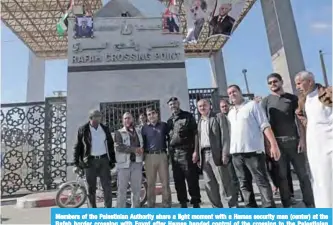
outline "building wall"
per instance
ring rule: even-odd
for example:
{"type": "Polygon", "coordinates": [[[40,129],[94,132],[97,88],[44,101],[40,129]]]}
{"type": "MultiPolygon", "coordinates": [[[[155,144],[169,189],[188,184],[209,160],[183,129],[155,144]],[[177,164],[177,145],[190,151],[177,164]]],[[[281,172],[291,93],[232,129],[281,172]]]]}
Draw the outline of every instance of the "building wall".
{"type": "MultiPolygon", "coordinates": [[[[159,100],[161,108],[161,119],[166,121],[170,114],[167,104],[167,100],[172,96],[176,96],[180,99],[182,108],[189,111],[189,101],[184,52],[181,35],[169,34],[161,34],[162,29],[158,29],[162,22],[160,18],[143,19],[135,18],[94,18],[94,19],[94,38],[79,39],[69,38],[68,67],[67,98],[67,147],[68,151],[67,160],[71,161],[73,157],[72,149],[76,140],[77,131],[78,127],[88,121],[88,113],[90,109],[99,108],[101,102],[139,101],[148,100],[159,100]],[[143,54],[145,57],[149,53],[151,57],[144,60],[118,60],[125,54],[143,54]],[[115,45],[120,44],[130,44],[130,40],[134,41],[138,49],[129,48],[117,49],[115,45]],[[128,34],[124,35],[121,33],[124,23],[128,25],[132,25],[133,30],[128,34]],[[161,58],[167,55],[173,55],[173,58],[161,58]],[[114,54],[123,55],[117,58],[114,54]],[[95,61],[87,60],[92,58],[94,56],[95,61]],[[138,27],[142,29],[137,30],[138,27]]],[[[69,31],[69,37],[73,37],[73,21],[70,21],[69,31]]],[[[68,170],[68,179],[72,178],[73,174],[68,170]]]]}
{"type": "Polygon", "coordinates": [[[284,90],[291,93],[296,93],[294,78],[297,73],[305,69],[305,66],[300,44],[290,0],[261,0],[261,4],[263,12],[266,29],[272,60],[273,68],[274,72],[280,73],[282,75],[284,82],[284,90]]]}

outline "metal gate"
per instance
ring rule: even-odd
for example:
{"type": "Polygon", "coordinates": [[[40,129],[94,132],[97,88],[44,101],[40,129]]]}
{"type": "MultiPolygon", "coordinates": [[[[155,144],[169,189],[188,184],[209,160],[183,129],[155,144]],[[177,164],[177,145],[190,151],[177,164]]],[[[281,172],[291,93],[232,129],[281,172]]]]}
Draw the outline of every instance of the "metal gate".
{"type": "Polygon", "coordinates": [[[23,194],[40,191],[54,189],[61,183],[66,180],[66,97],[53,97],[51,98],[46,98],[45,102],[14,103],[10,104],[1,104],[1,196],[16,194],[23,194]]]}
{"type": "Polygon", "coordinates": [[[189,98],[190,112],[193,114],[197,121],[199,120],[199,113],[197,109],[197,102],[201,99],[206,99],[210,100],[211,103],[214,110],[217,110],[218,108],[218,103],[219,99],[218,95],[217,88],[202,88],[200,89],[189,89],[189,98]]]}
{"type": "Polygon", "coordinates": [[[130,112],[133,116],[135,124],[136,123],[138,123],[138,119],[140,114],[145,112],[147,108],[151,108],[156,109],[159,113],[160,111],[160,104],[159,100],[153,100],[151,101],[133,101],[117,102],[101,103],[100,106],[101,111],[103,115],[103,123],[109,126],[110,131],[113,132],[119,129],[123,126],[122,123],[122,117],[125,112],[130,112]]]}
{"type": "MultiPolygon", "coordinates": [[[[199,118],[199,113],[197,109],[197,102],[201,99],[206,99],[210,100],[212,107],[213,111],[220,112],[219,105],[220,100],[223,99],[229,101],[229,97],[227,96],[219,96],[218,93],[218,89],[216,88],[202,88],[200,89],[189,89],[189,100],[190,110],[191,112],[195,117],[198,122],[199,118]]],[[[254,98],[254,94],[243,94],[243,98],[251,100],[255,99],[254,98]]]]}

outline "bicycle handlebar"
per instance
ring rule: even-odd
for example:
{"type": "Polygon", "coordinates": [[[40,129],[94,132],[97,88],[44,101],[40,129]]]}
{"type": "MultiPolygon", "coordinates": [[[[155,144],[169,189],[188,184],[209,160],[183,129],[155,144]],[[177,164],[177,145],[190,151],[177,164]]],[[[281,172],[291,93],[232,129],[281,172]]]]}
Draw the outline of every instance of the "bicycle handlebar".
{"type": "Polygon", "coordinates": [[[66,162],[66,166],[75,166],[75,163],[73,162],[66,162]]]}

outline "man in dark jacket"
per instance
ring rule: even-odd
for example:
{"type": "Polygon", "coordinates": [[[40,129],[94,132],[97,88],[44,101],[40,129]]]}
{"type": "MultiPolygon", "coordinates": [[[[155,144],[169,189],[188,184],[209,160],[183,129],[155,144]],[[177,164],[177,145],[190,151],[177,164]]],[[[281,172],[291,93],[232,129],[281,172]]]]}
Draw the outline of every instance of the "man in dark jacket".
{"type": "Polygon", "coordinates": [[[228,122],[227,117],[223,114],[216,115],[214,112],[211,112],[211,105],[209,101],[205,99],[200,99],[197,104],[198,110],[201,115],[198,125],[198,130],[197,147],[195,152],[193,155],[193,162],[195,163],[199,162],[203,171],[204,178],[206,185],[206,191],[209,199],[214,207],[223,208],[222,198],[223,199],[228,202],[228,208],[237,208],[237,190],[232,181],[232,177],[230,176],[229,165],[230,161],[229,158],[230,140],[228,122]]]}
{"type": "Polygon", "coordinates": [[[88,198],[90,207],[96,208],[96,185],[97,177],[100,177],[100,179],[104,194],[104,203],[106,208],[112,208],[112,202],[111,177],[110,171],[115,161],[114,143],[109,128],[102,124],[101,123],[102,114],[97,110],[90,111],[89,117],[90,121],[78,129],[77,141],[74,147],[74,154],[75,172],[78,169],[84,169],[88,186],[88,198]]]}
{"type": "Polygon", "coordinates": [[[216,17],[215,15],[210,22],[210,24],[212,31],[211,35],[215,35],[219,34],[223,35],[227,35],[227,36],[231,35],[232,29],[235,21],[236,20],[227,14],[232,10],[232,5],[229,3],[225,4],[222,4],[220,8],[219,9],[219,13],[216,17]]]}
{"type": "Polygon", "coordinates": [[[192,156],[195,146],[195,140],[197,133],[197,127],[195,119],[191,113],[180,109],[180,105],[178,100],[175,96],[169,99],[168,104],[172,112],[172,116],[168,119],[167,123],[170,131],[169,134],[170,138],[169,149],[171,160],[176,191],[178,200],[182,208],[187,208],[187,204],[188,200],[185,179],[187,184],[191,198],[190,202],[194,208],[199,208],[200,206],[201,199],[199,183],[199,170],[197,165],[192,160],[192,156]]]}

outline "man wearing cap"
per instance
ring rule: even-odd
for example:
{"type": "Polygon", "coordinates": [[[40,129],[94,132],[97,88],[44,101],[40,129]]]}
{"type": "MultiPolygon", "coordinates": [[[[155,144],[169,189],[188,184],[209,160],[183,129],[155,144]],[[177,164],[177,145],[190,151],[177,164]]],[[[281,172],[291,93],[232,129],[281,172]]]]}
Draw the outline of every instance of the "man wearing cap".
{"type": "Polygon", "coordinates": [[[79,128],[76,143],[74,147],[74,159],[75,167],[74,171],[78,171],[78,168],[84,169],[88,188],[88,194],[89,206],[96,209],[96,185],[97,177],[100,177],[100,179],[104,194],[104,204],[106,208],[112,208],[112,202],[111,177],[110,171],[115,161],[114,143],[110,132],[107,126],[101,124],[102,114],[97,110],[92,110],[89,115],[90,121],[79,128]]]}
{"type": "Polygon", "coordinates": [[[187,204],[188,200],[185,180],[187,181],[187,184],[191,198],[190,202],[194,208],[200,208],[201,198],[199,184],[199,170],[197,164],[193,163],[192,158],[192,154],[194,153],[195,143],[197,132],[197,125],[195,119],[191,113],[180,109],[180,103],[176,97],[171,97],[168,102],[169,108],[171,109],[172,115],[167,122],[169,130],[170,141],[169,144],[169,149],[176,191],[178,200],[182,208],[187,208],[187,204]]]}
{"type": "Polygon", "coordinates": [[[132,194],[132,208],[140,208],[140,196],[142,180],[143,152],[143,142],[141,134],[141,129],[134,127],[133,118],[132,114],[126,112],[123,116],[123,123],[124,127],[115,132],[115,145],[118,175],[117,205],[117,208],[126,208],[126,201],[128,184],[130,183],[132,194]]]}

